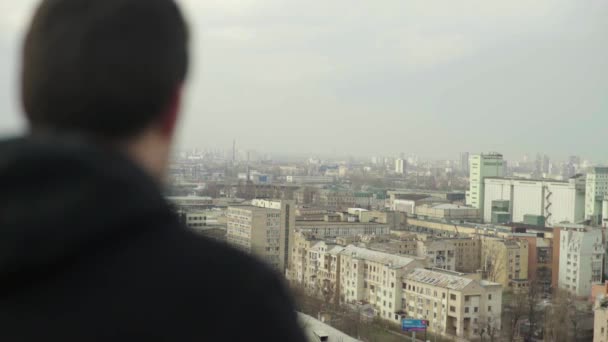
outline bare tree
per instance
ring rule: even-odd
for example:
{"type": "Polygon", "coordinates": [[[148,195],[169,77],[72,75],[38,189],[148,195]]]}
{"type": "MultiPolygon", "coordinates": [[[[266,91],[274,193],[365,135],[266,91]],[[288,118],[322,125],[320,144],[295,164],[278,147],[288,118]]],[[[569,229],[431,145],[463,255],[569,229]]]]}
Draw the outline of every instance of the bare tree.
{"type": "Polygon", "coordinates": [[[490,342],[494,342],[495,340],[499,335],[500,330],[499,321],[496,319],[491,315],[490,315],[486,318],[485,322],[485,326],[486,332],[490,339],[490,342]]]}
{"type": "Polygon", "coordinates": [[[500,277],[505,274],[506,268],[506,263],[505,254],[501,253],[500,249],[496,243],[484,243],[482,253],[482,265],[484,272],[484,277],[488,280],[494,282],[498,282],[502,283],[503,279],[500,277]]]}
{"type": "Polygon", "coordinates": [[[509,302],[505,303],[503,313],[503,321],[505,329],[504,328],[505,337],[509,342],[513,342],[517,336],[517,328],[520,321],[526,316],[527,308],[527,293],[516,293],[511,298],[509,302]]]}
{"type": "Polygon", "coordinates": [[[527,340],[531,340],[535,330],[538,320],[540,316],[539,311],[539,307],[541,295],[541,287],[537,281],[533,280],[530,283],[525,294],[527,305],[527,315],[530,326],[527,336],[527,340]]]}
{"type": "Polygon", "coordinates": [[[569,305],[571,305],[571,295],[565,291],[561,290],[558,290],[555,295],[552,306],[546,311],[545,339],[554,342],[567,342],[569,339],[570,331],[569,310],[569,305]]]}

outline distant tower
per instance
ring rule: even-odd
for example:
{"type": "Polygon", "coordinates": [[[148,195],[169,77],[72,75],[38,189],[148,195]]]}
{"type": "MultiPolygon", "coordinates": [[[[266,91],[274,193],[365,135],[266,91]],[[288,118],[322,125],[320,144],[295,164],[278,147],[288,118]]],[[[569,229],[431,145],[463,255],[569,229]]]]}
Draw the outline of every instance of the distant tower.
{"type": "Polygon", "coordinates": [[[236,140],[233,140],[232,158],[233,165],[236,161],[236,140]]]}
{"type": "Polygon", "coordinates": [[[395,173],[403,175],[406,173],[406,161],[403,159],[396,159],[395,162],[395,173]]]}

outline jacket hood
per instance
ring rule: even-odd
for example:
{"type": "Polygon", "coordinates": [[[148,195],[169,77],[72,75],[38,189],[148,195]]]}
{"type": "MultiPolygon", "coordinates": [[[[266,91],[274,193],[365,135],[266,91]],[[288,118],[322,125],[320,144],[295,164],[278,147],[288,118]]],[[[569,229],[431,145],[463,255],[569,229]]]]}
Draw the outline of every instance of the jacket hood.
{"type": "Polygon", "coordinates": [[[19,283],[49,272],[87,253],[94,253],[102,246],[158,226],[159,222],[172,220],[174,217],[162,196],[159,186],[142,170],[124,156],[110,148],[89,144],[78,138],[36,138],[29,137],[0,142],[0,284],[19,283]]]}

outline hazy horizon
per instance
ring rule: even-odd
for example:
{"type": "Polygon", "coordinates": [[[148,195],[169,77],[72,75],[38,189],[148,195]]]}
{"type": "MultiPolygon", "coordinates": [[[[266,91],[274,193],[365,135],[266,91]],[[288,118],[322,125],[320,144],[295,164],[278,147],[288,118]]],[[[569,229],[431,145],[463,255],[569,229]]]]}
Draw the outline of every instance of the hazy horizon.
{"type": "MultiPolygon", "coordinates": [[[[456,158],[459,152],[498,151],[514,159],[525,154],[545,153],[557,159],[577,154],[601,162],[608,161],[605,139],[608,120],[608,49],[605,42],[608,31],[608,2],[567,0],[509,1],[407,1],[359,2],[343,0],[324,1],[182,0],[184,10],[193,28],[193,63],[181,125],[179,147],[230,147],[234,138],[243,147],[268,153],[289,154],[389,155],[403,152],[427,157],[456,158]]],[[[7,135],[22,131],[17,81],[20,40],[36,0],[0,3],[0,111],[0,134],[7,135]]]]}

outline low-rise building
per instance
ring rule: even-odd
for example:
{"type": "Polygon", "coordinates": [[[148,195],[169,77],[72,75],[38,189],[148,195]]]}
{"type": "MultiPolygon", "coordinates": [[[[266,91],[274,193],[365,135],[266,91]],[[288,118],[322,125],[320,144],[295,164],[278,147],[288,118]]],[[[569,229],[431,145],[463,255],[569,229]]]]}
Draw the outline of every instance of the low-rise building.
{"type": "Polygon", "coordinates": [[[418,217],[450,221],[473,222],[477,222],[481,220],[480,210],[479,209],[462,205],[444,203],[442,204],[416,206],[415,212],[418,217]]]}
{"type": "Polygon", "coordinates": [[[462,338],[469,339],[476,338],[480,329],[493,329],[497,332],[501,326],[502,288],[500,284],[483,280],[476,280],[459,273],[424,269],[416,269],[404,277],[401,286],[403,290],[401,298],[403,310],[400,317],[405,317],[429,320],[428,330],[442,334],[455,335],[462,338]]]}

